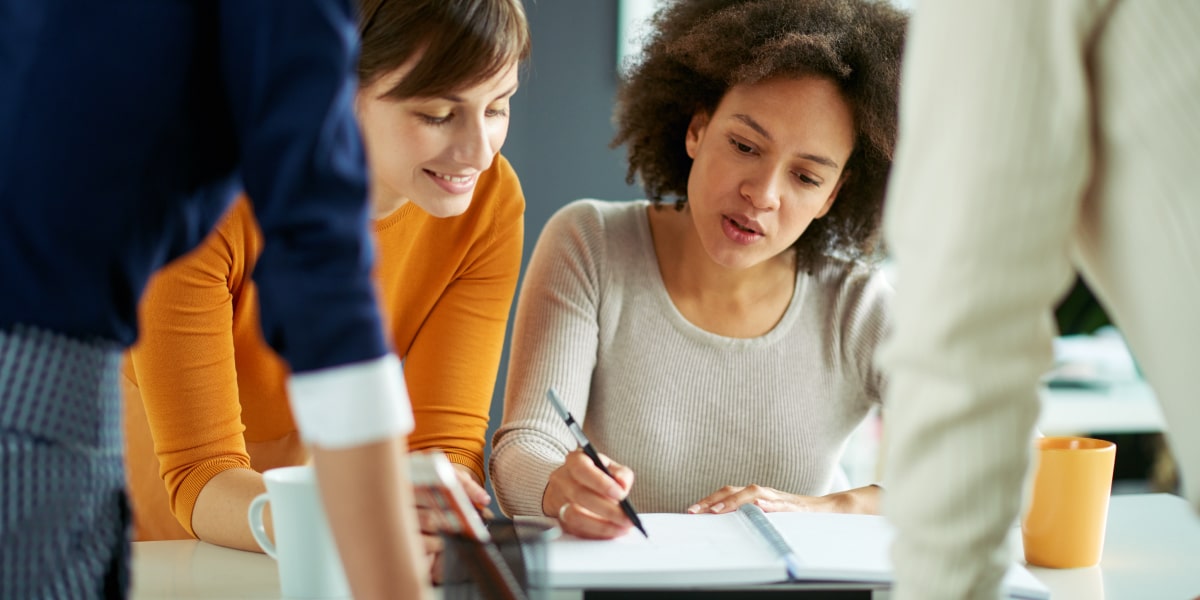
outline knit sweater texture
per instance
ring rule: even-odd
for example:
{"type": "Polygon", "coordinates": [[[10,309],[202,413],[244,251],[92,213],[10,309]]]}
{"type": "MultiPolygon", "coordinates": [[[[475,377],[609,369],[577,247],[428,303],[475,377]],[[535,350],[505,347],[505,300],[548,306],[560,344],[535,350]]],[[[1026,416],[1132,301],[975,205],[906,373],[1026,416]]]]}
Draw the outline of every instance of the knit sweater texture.
{"type": "Polygon", "coordinates": [[[745,339],[725,337],[702,330],[685,319],[672,303],[661,277],[649,225],[647,201],[615,202],[581,200],[564,207],[548,222],[533,253],[519,299],[506,391],[505,419],[493,439],[491,473],[500,508],[508,515],[542,515],[541,499],[550,474],[577,445],[544,397],[553,386],[599,451],[636,472],[630,499],[643,512],[679,512],[725,485],[758,484],[797,494],[827,494],[848,436],[880,399],[884,382],[872,356],[888,328],[888,304],[892,290],[882,275],[864,264],[830,258],[797,275],[793,297],[777,325],[763,336],[745,339]]]}

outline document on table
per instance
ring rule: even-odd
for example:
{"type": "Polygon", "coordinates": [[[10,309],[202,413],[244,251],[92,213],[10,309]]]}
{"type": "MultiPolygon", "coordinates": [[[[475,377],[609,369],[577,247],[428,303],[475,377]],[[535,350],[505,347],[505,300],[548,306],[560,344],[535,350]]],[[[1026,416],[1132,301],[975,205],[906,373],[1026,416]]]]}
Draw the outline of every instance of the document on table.
{"type": "MultiPolygon", "coordinates": [[[[894,531],[882,516],[821,513],[765,513],[765,519],[792,548],[797,575],[791,579],[783,556],[741,511],[719,515],[652,513],[640,515],[650,537],[646,538],[636,531],[612,540],[587,540],[566,535],[548,543],[546,580],[551,587],[593,589],[650,588],[689,588],[773,583],[789,581],[891,584],[892,572],[888,551],[894,531]]],[[[1049,590],[1020,564],[1012,563],[1004,581],[1009,597],[1034,600],[1049,598],[1049,590]]]]}

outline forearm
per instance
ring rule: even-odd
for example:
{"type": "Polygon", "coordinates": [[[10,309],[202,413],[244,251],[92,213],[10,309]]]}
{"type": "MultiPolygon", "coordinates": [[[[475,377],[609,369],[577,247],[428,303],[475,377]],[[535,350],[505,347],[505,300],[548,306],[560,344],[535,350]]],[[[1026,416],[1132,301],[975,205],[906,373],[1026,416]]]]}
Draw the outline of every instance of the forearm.
{"type": "Polygon", "coordinates": [[[483,457],[490,409],[504,334],[505,316],[485,319],[473,317],[455,293],[439,300],[440,308],[428,317],[405,359],[406,380],[412,403],[415,427],[408,439],[411,451],[434,449],[442,451],[452,463],[471,470],[473,479],[481,483],[484,475],[483,457]],[[447,340],[454,340],[454,348],[446,346],[447,340]]]}
{"type": "Polygon", "coordinates": [[[869,485],[827,495],[826,498],[833,502],[835,507],[835,512],[844,513],[871,514],[881,514],[881,508],[882,488],[877,485],[869,485]]]}
{"type": "Polygon", "coordinates": [[[412,429],[412,418],[399,361],[391,354],[380,359],[317,372],[295,373],[287,381],[292,410],[304,440],[309,443],[325,512],[354,596],[360,600],[375,598],[424,598],[428,591],[428,566],[421,546],[404,436],[412,429]]]}
{"type": "MultiPolygon", "coordinates": [[[[452,463],[471,469],[474,479],[482,484],[485,472],[484,453],[489,419],[511,306],[521,262],[521,214],[506,217],[512,220],[496,244],[490,245],[464,268],[468,274],[455,279],[442,291],[431,313],[424,319],[405,356],[406,380],[412,402],[416,426],[409,438],[410,450],[440,449],[452,463]]],[[[500,198],[478,198],[474,201],[502,202],[500,198]]]]}
{"type": "Polygon", "coordinates": [[[480,478],[473,469],[465,465],[457,463],[451,463],[454,469],[470,477],[474,482],[482,487],[484,482],[480,478]]]}
{"type": "Polygon", "coordinates": [[[317,473],[323,502],[354,597],[360,600],[379,598],[429,598],[430,594],[425,553],[419,541],[414,495],[410,482],[406,445],[401,437],[345,449],[313,448],[313,460],[317,473]]]}
{"type": "MultiPolygon", "coordinates": [[[[247,517],[248,507],[255,496],[266,491],[261,473],[248,469],[229,469],[214,476],[203,488],[197,498],[191,517],[192,530],[199,539],[214,544],[247,551],[262,552],[261,548],[252,536],[247,517]]],[[[271,528],[269,508],[264,513],[264,521],[270,534],[271,528]]]]}
{"type": "Polygon", "coordinates": [[[542,516],[544,512],[542,504],[543,496],[551,473],[562,464],[567,452],[566,447],[556,447],[552,444],[540,441],[540,435],[527,431],[509,431],[493,449],[491,464],[492,483],[500,509],[505,515],[512,516],[523,515],[542,516]]]}

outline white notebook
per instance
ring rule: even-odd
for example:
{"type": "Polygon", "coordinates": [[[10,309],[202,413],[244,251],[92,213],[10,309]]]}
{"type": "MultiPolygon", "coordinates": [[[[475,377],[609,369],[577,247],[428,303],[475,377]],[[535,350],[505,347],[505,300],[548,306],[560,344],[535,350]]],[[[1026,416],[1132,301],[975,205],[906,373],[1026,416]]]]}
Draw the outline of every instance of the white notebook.
{"type": "MultiPolygon", "coordinates": [[[[893,580],[888,552],[894,531],[882,516],[799,512],[764,513],[755,506],[746,506],[740,511],[720,515],[700,514],[647,513],[639,515],[649,535],[648,539],[635,530],[614,540],[586,540],[566,534],[549,543],[545,576],[549,587],[585,589],[684,588],[757,584],[796,581],[816,581],[888,584],[893,580]],[[779,543],[786,543],[795,557],[794,577],[790,577],[779,543]],[[783,542],[770,542],[772,526],[783,542]]],[[[1038,600],[1050,598],[1049,590],[1023,566],[1013,562],[1004,581],[1009,597],[1038,600]]]]}

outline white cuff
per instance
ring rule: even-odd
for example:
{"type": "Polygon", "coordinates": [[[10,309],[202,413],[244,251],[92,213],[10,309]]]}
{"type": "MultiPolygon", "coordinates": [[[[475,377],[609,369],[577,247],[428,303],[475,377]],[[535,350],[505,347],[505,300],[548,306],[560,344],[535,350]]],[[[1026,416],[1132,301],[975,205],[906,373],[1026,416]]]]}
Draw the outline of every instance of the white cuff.
{"type": "Polygon", "coordinates": [[[380,441],[411,432],[414,424],[401,366],[393,353],[376,359],[332,368],[290,375],[287,384],[292,412],[303,440],[309,444],[332,449],[347,448],[380,441]]]}

